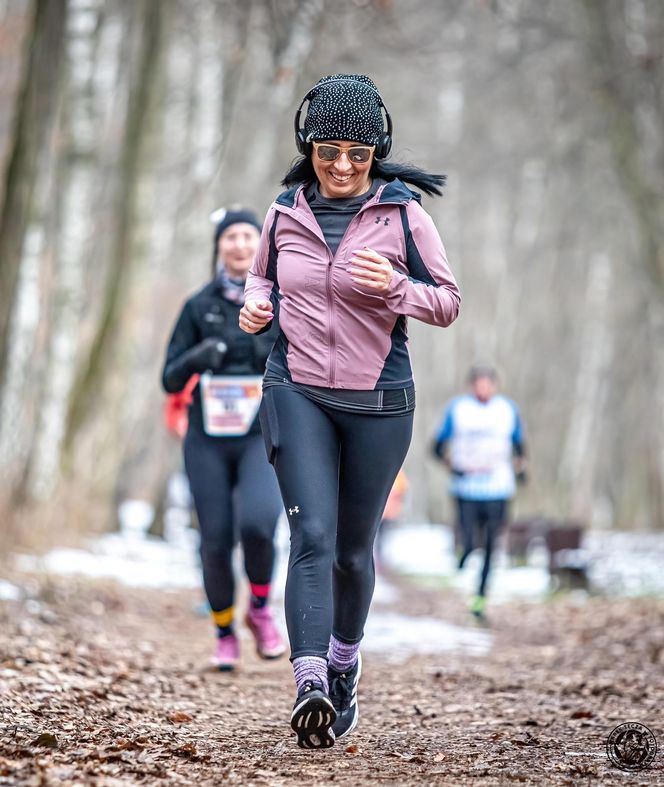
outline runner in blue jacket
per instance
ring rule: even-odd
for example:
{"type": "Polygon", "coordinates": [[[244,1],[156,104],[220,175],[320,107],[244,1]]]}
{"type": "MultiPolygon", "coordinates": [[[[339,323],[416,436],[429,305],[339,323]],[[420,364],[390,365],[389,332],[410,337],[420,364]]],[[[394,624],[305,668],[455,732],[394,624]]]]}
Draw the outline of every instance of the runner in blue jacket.
{"type": "Polygon", "coordinates": [[[513,401],[497,393],[497,376],[494,368],[477,366],[471,369],[469,376],[470,393],[455,398],[447,405],[443,421],[435,439],[434,454],[445,463],[450,471],[450,492],[456,503],[462,546],[459,568],[463,568],[475,545],[474,539],[476,531],[483,531],[485,554],[477,595],[473,599],[471,611],[480,620],[485,621],[486,589],[496,537],[507,520],[509,500],[515,495],[515,480],[525,481],[525,440],[521,418],[517,407],[513,401]]]}

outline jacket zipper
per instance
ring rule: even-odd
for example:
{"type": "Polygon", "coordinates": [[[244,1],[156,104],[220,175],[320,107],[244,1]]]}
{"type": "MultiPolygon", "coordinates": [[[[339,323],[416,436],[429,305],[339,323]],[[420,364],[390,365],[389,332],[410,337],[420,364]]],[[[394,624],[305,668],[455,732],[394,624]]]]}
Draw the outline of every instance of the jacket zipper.
{"type": "MultiPolygon", "coordinates": [[[[326,288],[328,307],[329,340],[330,352],[330,367],[328,379],[328,388],[334,388],[336,381],[336,339],[334,313],[334,301],[332,291],[332,275],[334,263],[336,259],[336,252],[333,256],[326,243],[326,247],[330,256],[328,261],[326,283],[326,288]]],[[[347,234],[351,227],[357,220],[363,209],[362,207],[358,212],[351,220],[339,244],[339,249],[343,245],[347,234]]]]}
{"type": "MultiPolygon", "coordinates": [[[[334,388],[336,380],[336,338],[333,315],[334,303],[332,295],[332,268],[336,255],[332,255],[331,251],[328,246],[324,243],[329,256],[326,274],[326,291],[328,307],[328,326],[330,357],[330,362],[328,378],[328,387],[334,388]]],[[[340,244],[341,245],[350,227],[365,210],[368,206],[365,204],[352,219],[340,244]]],[[[295,195],[294,204],[296,203],[304,187],[301,185],[295,195]]],[[[390,201],[382,204],[390,204],[399,205],[404,203],[400,201],[390,201]]],[[[297,211],[293,210],[293,213],[297,219],[297,211]]],[[[371,207],[375,207],[374,203],[371,207]]]]}
{"type": "MultiPolygon", "coordinates": [[[[329,337],[330,359],[330,364],[328,380],[328,387],[334,388],[336,369],[336,338],[335,334],[333,309],[332,284],[332,274],[333,258],[331,255],[327,265],[326,278],[326,290],[328,305],[328,323],[329,337]]],[[[328,248],[328,254],[331,254],[328,248]]]]}
{"type": "MultiPolygon", "coordinates": [[[[327,268],[326,287],[328,304],[330,361],[330,367],[328,381],[328,388],[334,388],[336,381],[336,341],[334,313],[334,301],[332,293],[332,273],[337,254],[332,255],[331,250],[325,244],[330,256],[327,268]]],[[[344,241],[352,225],[361,222],[360,214],[363,212],[365,205],[352,218],[340,242],[339,249],[344,245],[344,241]]]]}

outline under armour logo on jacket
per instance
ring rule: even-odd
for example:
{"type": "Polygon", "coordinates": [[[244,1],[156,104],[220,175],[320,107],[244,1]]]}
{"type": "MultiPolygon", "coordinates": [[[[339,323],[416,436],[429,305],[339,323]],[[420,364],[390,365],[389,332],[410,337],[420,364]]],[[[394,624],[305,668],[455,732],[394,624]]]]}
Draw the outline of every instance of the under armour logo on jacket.
{"type": "Polygon", "coordinates": [[[375,220],[374,224],[379,224],[382,220],[384,225],[384,226],[388,226],[390,219],[391,218],[387,217],[383,220],[382,217],[378,216],[375,220]]]}
{"type": "Polygon", "coordinates": [[[292,515],[296,513],[299,513],[299,508],[300,507],[296,506],[292,508],[289,508],[288,511],[289,515],[292,515]]]}

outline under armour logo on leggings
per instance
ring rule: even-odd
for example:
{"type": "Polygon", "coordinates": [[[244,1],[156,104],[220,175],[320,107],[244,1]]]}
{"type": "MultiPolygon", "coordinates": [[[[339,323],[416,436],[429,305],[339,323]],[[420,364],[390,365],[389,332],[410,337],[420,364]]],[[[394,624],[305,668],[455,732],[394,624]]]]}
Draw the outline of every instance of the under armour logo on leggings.
{"type": "Polygon", "coordinates": [[[300,507],[296,506],[292,508],[289,508],[288,511],[289,515],[292,515],[296,513],[299,513],[299,508],[300,507]]]}

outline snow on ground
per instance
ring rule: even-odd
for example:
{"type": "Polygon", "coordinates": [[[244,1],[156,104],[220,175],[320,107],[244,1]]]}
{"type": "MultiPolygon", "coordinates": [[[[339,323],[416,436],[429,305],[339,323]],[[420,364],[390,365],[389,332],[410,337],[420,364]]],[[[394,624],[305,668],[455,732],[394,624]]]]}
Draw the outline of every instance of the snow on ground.
{"type": "Polygon", "coordinates": [[[20,588],[4,580],[0,580],[0,601],[10,601],[19,600],[22,594],[20,588]]]}
{"type": "MultiPolygon", "coordinates": [[[[624,596],[664,596],[664,533],[635,533],[608,531],[591,531],[584,535],[583,550],[575,550],[579,559],[586,564],[591,591],[607,595],[624,596]]],[[[483,553],[479,549],[471,555],[463,572],[457,571],[452,527],[428,524],[407,524],[388,531],[384,538],[383,556],[386,564],[399,573],[439,578],[446,585],[469,595],[475,591],[483,560],[483,553]]],[[[534,541],[528,553],[527,566],[514,566],[502,550],[495,555],[490,578],[490,592],[492,604],[516,599],[536,600],[545,598],[551,590],[548,568],[548,553],[542,542],[534,541]]]]}
{"type": "MultiPolygon", "coordinates": [[[[153,510],[142,501],[125,501],[118,512],[122,530],[92,540],[81,549],[56,549],[42,556],[20,555],[15,560],[20,570],[113,579],[129,586],[166,589],[201,587],[198,557],[198,534],[189,525],[189,511],[180,505],[173,505],[166,513],[164,539],[145,535],[152,521],[153,510]]],[[[638,534],[598,532],[587,534],[581,556],[586,561],[592,589],[610,595],[664,595],[664,536],[656,534],[638,534]]],[[[368,621],[364,648],[389,653],[398,659],[409,654],[434,653],[452,650],[470,654],[487,652],[491,646],[491,635],[484,631],[456,626],[431,618],[413,618],[391,612],[390,607],[398,598],[398,590],[378,571],[373,612],[368,621]]],[[[389,570],[406,575],[419,576],[421,581],[455,589],[468,598],[475,592],[483,558],[481,549],[471,555],[464,570],[459,572],[456,567],[452,529],[446,526],[426,524],[405,524],[391,527],[382,538],[380,563],[389,570]]],[[[536,542],[529,552],[526,566],[513,566],[503,551],[496,554],[490,582],[491,601],[496,604],[519,598],[534,601],[544,599],[551,591],[546,548],[536,542]]],[[[277,554],[273,598],[282,600],[286,576],[289,539],[287,522],[282,516],[276,534],[277,554]]],[[[15,599],[21,595],[20,589],[0,579],[0,600],[15,599]]],[[[236,569],[241,573],[241,556],[238,549],[236,556],[236,569]]],[[[276,604],[277,613],[283,622],[283,604],[276,604]]]]}

